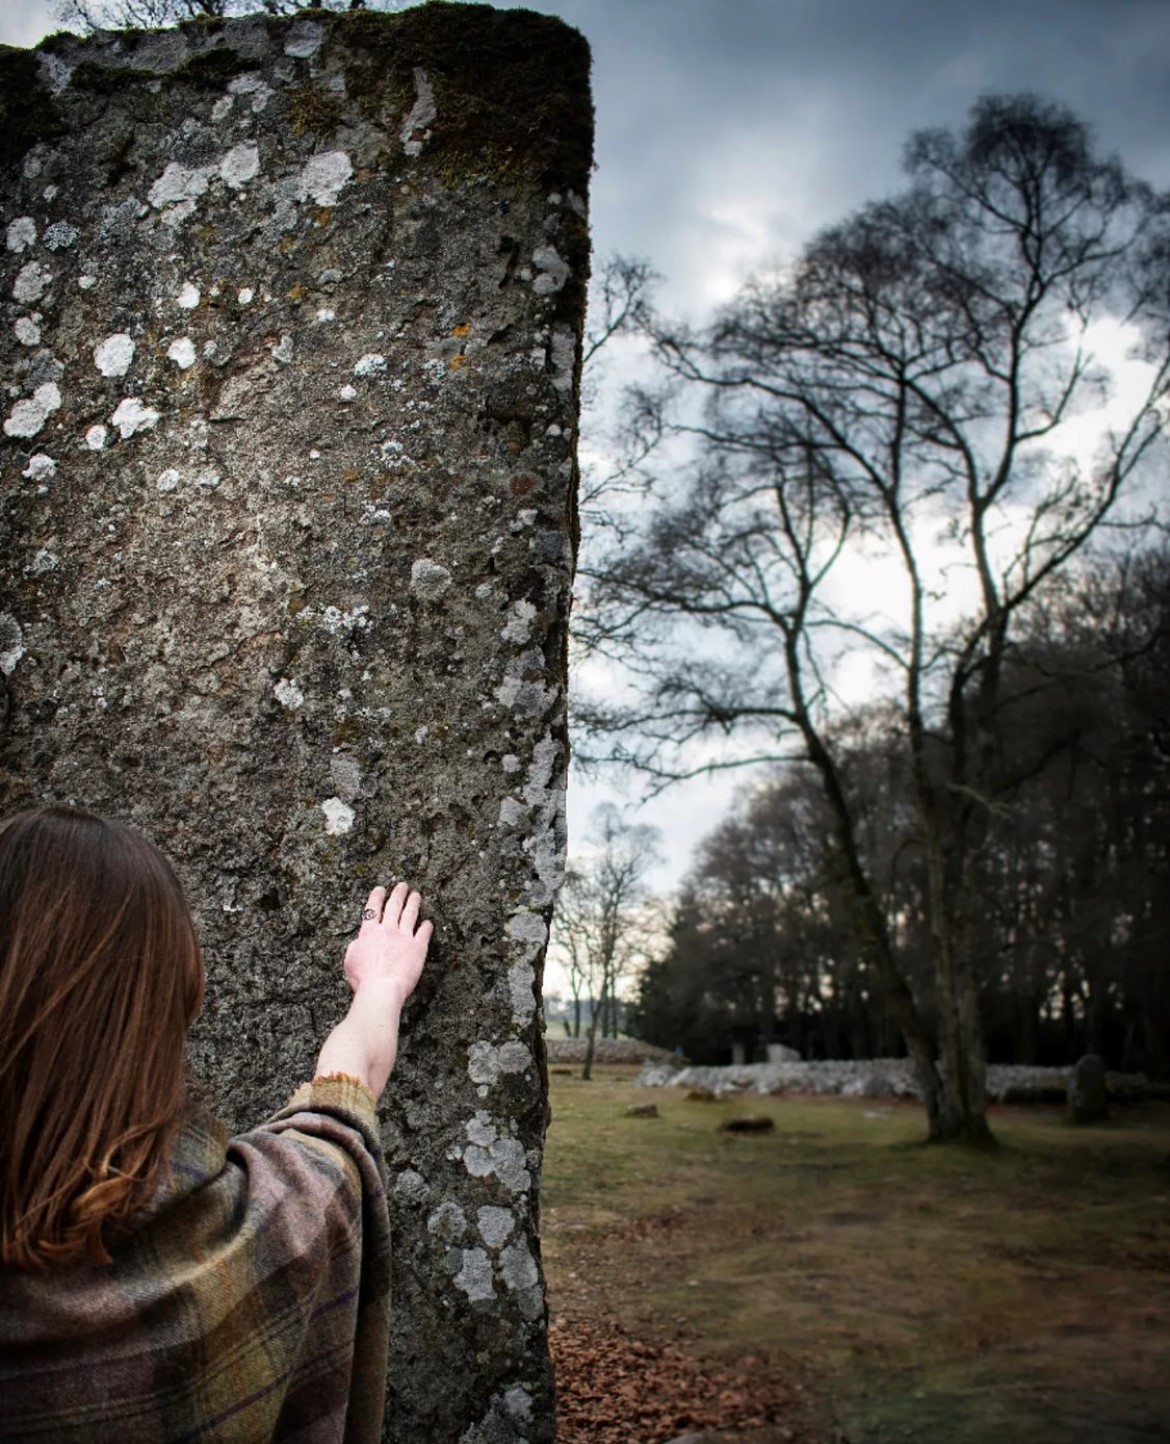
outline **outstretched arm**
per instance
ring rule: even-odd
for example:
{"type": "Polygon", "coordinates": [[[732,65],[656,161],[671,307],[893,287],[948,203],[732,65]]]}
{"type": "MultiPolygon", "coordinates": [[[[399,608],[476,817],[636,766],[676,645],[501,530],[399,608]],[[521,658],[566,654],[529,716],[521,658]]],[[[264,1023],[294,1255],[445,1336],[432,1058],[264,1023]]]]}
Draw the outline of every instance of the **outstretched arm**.
{"type": "Polygon", "coordinates": [[[357,1078],[378,1098],[384,1089],[395,1062],[401,1010],[419,980],[433,930],[431,921],[417,922],[422,898],[401,882],[388,895],[384,888],[374,888],[367,902],[358,936],[350,943],[345,956],[345,974],[354,994],[349,1012],[328,1036],[318,1058],[316,1073],[319,1077],[341,1072],[357,1078]]]}

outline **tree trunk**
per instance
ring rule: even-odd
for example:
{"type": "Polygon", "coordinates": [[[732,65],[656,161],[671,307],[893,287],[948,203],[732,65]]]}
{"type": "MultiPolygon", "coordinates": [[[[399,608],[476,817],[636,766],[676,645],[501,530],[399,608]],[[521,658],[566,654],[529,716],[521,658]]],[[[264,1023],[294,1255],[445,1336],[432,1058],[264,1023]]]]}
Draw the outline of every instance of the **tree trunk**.
{"type": "Polygon", "coordinates": [[[598,1001],[594,999],[591,1011],[590,1022],[587,1034],[587,1041],[585,1057],[581,1076],[583,1081],[591,1081],[595,1050],[597,1030],[600,1017],[600,1009],[598,1005],[598,1001]]]}

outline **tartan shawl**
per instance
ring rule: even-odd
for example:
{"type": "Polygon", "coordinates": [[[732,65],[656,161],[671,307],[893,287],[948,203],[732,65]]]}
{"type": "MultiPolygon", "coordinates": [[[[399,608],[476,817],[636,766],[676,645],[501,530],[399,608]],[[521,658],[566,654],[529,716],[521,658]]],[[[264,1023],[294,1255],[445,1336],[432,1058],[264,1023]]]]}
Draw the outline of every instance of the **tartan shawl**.
{"type": "Polygon", "coordinates": [[[358,1081],[338,1075],[304,1084],[274,1118],[229,1143],[221,1126],[207,1116],[190,1121],[177,1141],[166,1181],[105,1266],[88,1261],[63,1269],[0,1269],[0,1441],[69,1441],[87,1444],[178,1444],[182,1441],[296,1441],[300,1444],[375,1444],[380,1437],[385,1392],[389,1322],[390,1243],[383,1163],[372,1096],[358,1081]]]}

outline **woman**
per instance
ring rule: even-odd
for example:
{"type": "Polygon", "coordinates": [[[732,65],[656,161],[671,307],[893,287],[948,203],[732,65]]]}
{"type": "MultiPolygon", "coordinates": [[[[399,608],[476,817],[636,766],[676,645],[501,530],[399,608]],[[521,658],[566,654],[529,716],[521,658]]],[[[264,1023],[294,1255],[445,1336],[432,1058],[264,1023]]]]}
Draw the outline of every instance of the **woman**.
{"type": "Polygon", "coordinates": [[[421,898],[404,885],[373,889],[343,966],[354,996],[348,1014],[324,1042],[314,1076],[274,1118],[235,1140],[187,1100],[184,1038],[202,1003],[205,972],[190,913],[171,867],[148,840],[120,823],[73,809],[47,806],[0,823],[0,1439],[135,1443],[206,1440],[376,1441],[381,1434],[389,1317],[389,1229],[375,1107],[395,1062],[400,1012],[420,976],[433,926],[418,920],[421,898]]]}

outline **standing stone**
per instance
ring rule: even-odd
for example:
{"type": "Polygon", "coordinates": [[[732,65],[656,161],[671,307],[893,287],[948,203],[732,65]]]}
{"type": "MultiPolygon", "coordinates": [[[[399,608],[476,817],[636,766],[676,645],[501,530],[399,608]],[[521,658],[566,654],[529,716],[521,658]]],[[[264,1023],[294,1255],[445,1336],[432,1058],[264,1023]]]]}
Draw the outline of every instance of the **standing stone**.
{"type": "Polygon", "coordinates": [[[193,1063],[231,1127],[258,1122],[311,1070],[320,1043],[347,1003],[340,958],[370,886],[403,877],[420,887],[438,927],[431,961],[409,1013],[383,1120],[397,1245],[388,1439],[489,1444],[555,1436],[536,1205],[548,1104],[539,995],[549,913],[564,861],[566,627],[575,542],[576,414],[588,247],[584,197],[592,154],[587,46],[560,21],[531,13],[435,3],[411,11],[192,22],[175,30],[51,38],[35,51],[0,51],[0,168],[4,377],[0,589],[0,807],[64,800],[120,815],[149,832],[176,863],[196,910],[208,964],[208,1001],[193,1040],[193,1063]]]}
{"type": "Polygon", "coordinates": [[[1070,1121],[1076,1124],[1089,1124],[1105,1120],[1109,1116],[1106,1081],[1106,1072],[1103,1060],[1095,1055],[1086,1055],[1079,1060],[1069,1075],[1068,1094],[1068,1108],[1070,1121]]]}

